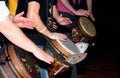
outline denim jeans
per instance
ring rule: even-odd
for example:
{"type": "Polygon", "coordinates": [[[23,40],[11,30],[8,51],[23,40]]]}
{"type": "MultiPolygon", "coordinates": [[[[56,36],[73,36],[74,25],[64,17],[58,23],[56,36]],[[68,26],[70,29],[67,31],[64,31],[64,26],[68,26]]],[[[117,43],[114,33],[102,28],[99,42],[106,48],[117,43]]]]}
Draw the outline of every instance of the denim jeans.
{"type": "MultiPolygon", "coordinates": [[[[40,78],[49,78],[48,75],[48,73],[47,69],[40,67],[40,78]]],[[[42,45],[38,45],[39,48],[43,49],[44,47],[42,45]]]]}

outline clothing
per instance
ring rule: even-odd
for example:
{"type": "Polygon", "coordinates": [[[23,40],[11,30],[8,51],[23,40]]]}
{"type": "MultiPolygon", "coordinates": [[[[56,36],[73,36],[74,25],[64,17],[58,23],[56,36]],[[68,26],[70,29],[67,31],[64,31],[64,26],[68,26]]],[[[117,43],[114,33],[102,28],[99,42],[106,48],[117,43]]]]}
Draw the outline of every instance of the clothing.
{"type": "MultiPolygon", "coordinates": [[[[60,0],[57,0],[57,5],[58,11],[67,13],[71,15],[74,15],[70,10],[65,7],[63,3],[62,4],[60,0]]],[[[78,9],[80,4],[80,0],[68,0],[69,2],[72,6],[73,7],[76,9],[78,9]]]]}
{"type": "Polygon", "coordinates": [[[8,7],[10,11],[10,14],[14,16],[16,15],[16,11],[18,2],[18,0],[8,0],[8,7]]]}
{"type": "Polygon", "coordinates": [[[0,0],[0,22],[4,20],[9,14],[9,11],[5,3],[5,0],[0,0]]]}

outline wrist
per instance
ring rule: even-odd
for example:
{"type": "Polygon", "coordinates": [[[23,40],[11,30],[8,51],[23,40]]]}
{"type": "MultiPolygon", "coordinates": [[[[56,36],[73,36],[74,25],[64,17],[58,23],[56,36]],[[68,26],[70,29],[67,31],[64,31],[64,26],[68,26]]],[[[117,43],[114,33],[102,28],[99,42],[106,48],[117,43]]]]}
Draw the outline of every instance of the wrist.
{"type": "Polygon", "coordinates": [[[47,28],[45,25],[41,30],[38,30],[40,33],[50,38],[51,38],[52,34],[47,28]]]}
{"type": "Polygon", "coordinates": [[[59,24],[59,21],[61,17],[61,15],[59,15],[56,19],[56,20],[59,24]]]}
{"type": "Polygon", "coordinates": [[[38,32],[42,33],[47,29],[45,25],[44,28],[38,32]]]}
{"type": "Polygon", "coordinates": [[[73,10],[72,13],[76,15],[77,11],[78,10],[73,10]]]}

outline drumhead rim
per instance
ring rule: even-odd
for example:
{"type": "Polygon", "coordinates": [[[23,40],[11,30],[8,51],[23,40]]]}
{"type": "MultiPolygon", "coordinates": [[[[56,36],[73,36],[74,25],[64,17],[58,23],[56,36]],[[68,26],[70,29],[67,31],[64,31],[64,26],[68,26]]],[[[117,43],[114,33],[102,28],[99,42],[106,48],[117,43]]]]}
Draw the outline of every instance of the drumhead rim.
{"type": "Polygon", "coordinates": [[[27,72],[27,69],[25,69],[25,67],[23,66],[23,64],[20,64],[21,62],[20,59],[18,59],[18,56],[16,54],[14,50],[14,45],[10,45],[8,46],[8,54],[12,57],[14,57],[14,58],[11,58],[12,60],[11,61],[13,63],[15,62],[15,65],[14,65],[16,69],[18,70],[19,73],[21,76],[25,76],[29,78],[31,78],[30,74],[27,72]],[[19,68],[18,68],[19,65],[19,68]],[[10,52],[10,51],[12,51],[10,52]],[[12,53],[11,53],[12,52],[12,53]]]}
{"type": "Polygon", "coordinates": [[[91,37],[97,36],[96,35],[96,30],[93,24],[88,18],[84,17],[80,17],[79,19],[81,26],[82,30],[88,35],[91,37]],[[82,20],[83,22],[83,18],[84,20],[88,20],[88,21],[92,26],[91,27],[94,32],[93,34],[93,32],[89,32],[84,26],[82,20]]]}
{"type": "Polygon", "coordinates": [[[73,52],[60,42],[60,40],[56,40],[64,49],[72,54],[74,54],[78,52],[79,53],[79,50],[77,46],[68,38],[67,39],[70,43],[71,41],[71,45],[74,45],[71,47],[74,47],[77,51],[77,52],[73,52]]]}

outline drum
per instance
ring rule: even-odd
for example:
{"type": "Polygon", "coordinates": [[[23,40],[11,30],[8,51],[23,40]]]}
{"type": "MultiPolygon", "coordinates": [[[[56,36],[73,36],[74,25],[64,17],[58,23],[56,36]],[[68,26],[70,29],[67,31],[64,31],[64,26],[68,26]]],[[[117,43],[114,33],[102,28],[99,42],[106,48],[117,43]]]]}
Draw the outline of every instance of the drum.
{"type": "Polygon", "coordinates": [[[71,39],[74,43],[81,42],[89,42],[92,38],[96,36],[96,30],[92,22],[86,17],[81,17],[73,24],[72,28],[71,39]]]}
{"type": "Polygon", "coordinates": [[[8,45],[10,46],[6,46],[2,52],[0,54],[0,78],[39,78],[40,73],[39,68],[39,67],[36,62],[35,57],[31,54],[13,45],[8,45]]]}
{"type": "Polygon", "coordinates": [[[43,50],[55,58],[55,62],[50,66],[46,69],[48,69],[48,73],[49,77],[54,76],[58,74],[62,73],[69,69],[70,66],[74,64],[78,63],[84,59],[86,57],[87,53],[83,53],[81,54],[79,50],[75,44],[69,39],[65,40],[67,41],[55,40],[51,40],[48,46],[48,43],[47,45],[48,47],[43,50]],[[48,49],[49,47],[49,51],[48,49]]]}

